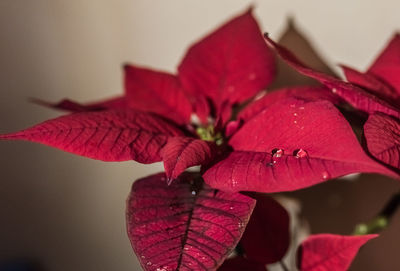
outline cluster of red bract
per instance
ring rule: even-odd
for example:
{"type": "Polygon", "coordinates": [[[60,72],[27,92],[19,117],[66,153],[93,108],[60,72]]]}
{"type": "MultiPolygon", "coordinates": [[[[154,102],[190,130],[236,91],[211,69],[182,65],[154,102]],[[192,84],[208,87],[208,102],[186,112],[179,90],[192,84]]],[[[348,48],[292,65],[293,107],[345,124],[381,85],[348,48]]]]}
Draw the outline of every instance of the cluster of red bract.
{"type": "MultiPolygon", "coordinates": [[[[127,204],[127,230],[134,250],[144,270],[266,270],[268,264],[281,261],[289,246],[289,215],[273,198],[253,192],[266,193],[297,190],[348,174],[362,172],[383,174],[396,178],[400,163],[399,149],[400,131],[400,37],[396,36],[389,46],[366,73],[360,73],[349,68],[344,68],[348,82],[314,70],[301,63],[294,55],[262,34],[250,10],[232,20],[190,47],[179,66],[176,75],[129,65],[125,66],[125,93],[120,97],[90,104],[81,104],[68,100],[50,106],[73,112],[16,133],[1,135],[1,139],[34,141],[90,158],[106,161],[134,160],[145,164],[163,161],[166,172],[153,175],[134,182],[127,204]],[[264,91],[276,77],[276,54],[298,71],[321,82],[318,86],[290,86],[268,92],[264,91]],[[370,116],[363,127],[367,146],[361,147],[350,125],[340,112],[344,108],[348,109],[355,114],[366,113],[370,116]],[[184,171],[191,166],[201,166],[197,172],[184,171]]],[[[346,270],[360,247],[376,235],[344,236],[323,234],[309,237],[298,249],[298,269],[303,270],[346,270]]]]}

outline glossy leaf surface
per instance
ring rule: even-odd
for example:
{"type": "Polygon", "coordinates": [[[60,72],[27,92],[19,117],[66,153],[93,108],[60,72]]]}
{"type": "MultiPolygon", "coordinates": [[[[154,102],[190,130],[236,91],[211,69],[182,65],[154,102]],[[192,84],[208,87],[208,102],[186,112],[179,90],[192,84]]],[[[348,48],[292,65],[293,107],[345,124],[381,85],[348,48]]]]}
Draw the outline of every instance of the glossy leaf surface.
{"type": "Polygon", "coordinates": [[[338,96],[334,95],[330,90],[323,86],[306,86],[302,87],[292,87],[276,90],[272,92],[267,93],[259,99],[255,100],[247,106],[238,114],[238,118],[246,121],[250,119],[258,114],[268,107],[282,100],[289,98],[295,98],[307,101],[328,100],[335,104],[339,104],[341,100],[338,96]]]}
{"type": "Polygon", "coordinates": [[[133,184],[132,191],[127,202],[127,225],[129,238],[142,266],[146,270],[216,270],[237,244],[245,228],[255,204],[255,200],[238,193],[233,194],[222,192],[203,186],[199,175],[192,173],[183,174],[169,186],[165,183],[166,175],[161,173],[138,180],[133,184]]]}
{"type": "Polygon", "coordinates": [[[371,159],[364,153],[347,121],[333,105],[327,101],[307,102],[296,99],[286,99],[267,108],[247,122],[229,141],[234,150],[227,158],[210,168],[204,175],[205,181],[213,188],[230,191],[245,191],[268,192],[290,191],[310,186],[337,177],[356,172],[374,172],[396,176],[392,172],[371,159]]]}
{"type": "Polygon", "coordinates": [[[142,163],[149,163],[156,162],[161,160],[160,151],[167,142],[169,137],[181,135],[183,133],[178,129],[155,115],[129,110],[108,110],[106,111],[76,113],[46,121],[40,124],[19,132],[4,135],[0,135],[0,139],[17,140],[24,140],[36,142],[51,146],[65,151],[95,159],[106,161],[116,161],[135,160],[142,163]]]}

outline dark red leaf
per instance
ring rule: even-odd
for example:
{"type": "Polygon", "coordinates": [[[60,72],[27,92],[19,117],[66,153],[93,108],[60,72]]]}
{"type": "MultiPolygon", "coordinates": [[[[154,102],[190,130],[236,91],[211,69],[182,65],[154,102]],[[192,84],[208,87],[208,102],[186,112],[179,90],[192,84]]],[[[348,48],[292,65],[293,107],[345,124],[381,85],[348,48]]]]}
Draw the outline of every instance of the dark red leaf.
{"type": "Polygon", "coordinates": [[[356,255],[361,246],[371,239],[375,238],[379,235],[348,236],[344,236],[328,234],[318,234],[310,237],[305,241],[302,244],[299,250],[298,264],[300,271],[347,271],[353,259],[356,255]]]}
{"type": "Polygon", "coordinates": [[[258,201],[241,240],[240,243],[245,253],[247,258],[251,261],[260,263],[264,265],[280,261],[286,253],[290,243],[289,216],[287,212],[280,204],[270,197],[263,195],[258,195],[254,198],[258,201]]]}
{"type": "Polygon", "coordinates": [[[186,137],[170,137],[167,143],[161,151],[161,155],[164,162],[164,166],[168,180],[169,182],[175,179],[187,168],[193,166],[205,164],[211,162],[212,157],[215,149],[215,145],[213,142],[209,142],[202,140],[194,138],[186,137]]]}
{"type": "Polygon", "coordinates": [[[106,111],[76,113],[46,121],[40,124],[19,132],[4,135],[0,135],[0,139],[17,140],[24,140],[42,143],[65,151],[95,159],[106,161],[114,161],[135,160],[142,163],[149,163],[156,162],[161,160],[160,152],[161,148],[165,145],[169,137],[182,135],[181,131],[158,117],[150,114],[129,110],[108,110],[106,111]]]}
{"type": "Polygon", "coordinates": [[[338,96],[334,95],[330,90],[323,86],[305,86],[303,87],[291,87],[282,89],[267,93],[262,97],[254,101],[247,106],[238,114],[238,118],[246,121],[255,116],[263,110],[281,100],[289,98],[296,98],[308,101],[327,100],[333,102],[331,103],[339,104],[341,100],[338,96]]]}
{"type": "Polygon", "coordinates": [[[387,46],[378,57],[370,68],[367,72],[373,74],[386,82],[392,86],[397,92],[398,96],[400,96],[400,80],[399,76],[400,72],[400,35],[396,33],[387,46]]]}
{"type": "Polygon", "coordinates": [[[274,55],[265,43],[262,38],[261,32],[250,10],[235,18],[222,26],[214,32],[192,46],[188,51],[179,67],[179,76],[184,87],[195,96],[199,96],[203,95],[211,99],[214,103],[217,109],[217,113],[221,113],[221,107],[225,101],[231,104],[242,102],[253,96],[259,91],[264,88],[273,80],[275,73],[275,62],[274,55]]]}
{"type": "Polygon", "coordinates": [[[152,112],[173,120],[179,124],[184,124],[189,123],[192,110],[189,100],[186,96],[176,76],[162,72],[154,71],[149,69],[141,68],[129,65],[125,65],[125,86],[126,98],[129,106],[135,109],[147,112],[152,112]]]}
{"type": "Polygon", "coordinates": [[[307,187],[334,178],[356,172],[373,172],[396,176],[394,173],[371,159],[364,153],[347,121],[331,103],[327,101],[307,102],[295,99],[287,99],[270,106],[247,122],[229,141],[234,150],[229,156],[206,171],[203,177],[208,184],[217,189],[232,191],[246,191],[269,192],[289,191],[307,187]],[[282,151],[274,154],[274,150],[282,151]]]}
{"type": "Polygon", "coordinates": [[[367,144],[368,149],[371,154],[379,160],[383,162],[396,168],[400,169],[400,121],[389,116],[382,114],[371,114],[368,119],[364,126],[364,132],[367,144]]]}
{"type": "Polygon", "coordinates": [[[219,270],[217,271],[267,271],[266,266],[262,264],[255,262],[253,262],[243,257],[239,256],[233,258],[225,260],[221,267],[217,269],[219,270]]]}
{"type": "Polygon", "coordinates": [[[53,103],[45,101],[38,99],[32,99],[33,102],[41,105],[67,111],[74,112],[96,111],[108,109],[122,109],[127,107],[126,101],[125,97],[117,97],[98,102],[89,103],[87,104],[83,104],[73,101],[69,99],[64,99],[57,103],[53,103]]]}
{"type": "Polygon", "coordinates": [[[133,184],[132,191],[127,202],[127,225],[129,238],[142,266],[146,270],[216,270],[237,244],[245,228],[255,204],[255,200],[238,193],[231,194],[211,189],[205,185],[197,173],[185,173],[169,186],[165,182],[166,178],[165,174],[161,173],[138,180],[133,184]]]}
{"type": "Polygon", "coordinates": [[[287,63],[299,72],[303,74],[319,81],[328,87],[336,94],[345,100],[354,107],[360,110],[370,113],[380,112],[397,117],[400,117],[400,110],[374,95],[367,92],[361,88],[351,84],[342,81],[331,76],[312,69],[305,65],[300,61],[290,52],[283,47],[276,43],[267,36],[265,36],[267,41],[287,63]]]}

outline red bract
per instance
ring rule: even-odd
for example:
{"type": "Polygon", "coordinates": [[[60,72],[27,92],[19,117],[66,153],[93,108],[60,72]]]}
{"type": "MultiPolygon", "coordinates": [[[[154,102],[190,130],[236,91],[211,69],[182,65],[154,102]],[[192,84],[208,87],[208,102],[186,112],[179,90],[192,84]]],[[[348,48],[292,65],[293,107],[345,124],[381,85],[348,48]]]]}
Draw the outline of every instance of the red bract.
{"type": "Polygon", "coordinates": [[[83,105],[67,100],[52,106],[82,113],[59,118],[17,133],[0,136],[4,139],[23,139],[42,143],[81,155],[96,159],[108,161],[119,161],[132,159],[144,163],[164,161],[168,179],[174,179],[188,167],[196,165],[208,165],[215,155],[215,144],[227,146],[223,142],[224,123],[231,118],[232,106],[245,101],[267,86],[272,81],[275,68],[274,56],[263,40],[260,29],[249,10],[226,24],[190,48],[179,67],[179,75],[175,75],[127,65],[125,67],[125,95],[105,101],[83,105]],[[192,113],[200,117],[201,123],[189,123],[192,113]]]}
{"type": "MultiPolygon", "coordinates": [[[[397,33],[372,65],[365,73],[361,73],[346,67],[344,69],[347,80],[362,87],[380,99],[385,100],[400,112],[400,82],[399,78],[400,70],[400,37],[397,33]]],[[[364,132],[369,152],[376,158],[385,163],[400,170],[400,149],[399,132],[400,114],[383,114],[387,112],[378,111],[370,115],[364,126],[364,132]]]]}
{"type": "Polygon", "coordinates": [[[247,122],[229,141],[234,150],[228,157],[206,171],[204,175],[205,181],[213,187],[224,190],[235,191],[247,190],[265,192],[273,192],[293,190],[305,187],[354,172],[376,172],[391,175],[391,171],[375,162],[364,153],[357,140],[350,126],[337,109],[328,101],[307,102],[299,99],[285,99],[266,108],[247,122]]]}
{"type": "Polygon", "coordinates": [[[312,69],[301,62],[289,51],[272,40],[266,35],[265,37],[267,41],[288,64],[301,73],[317,80],[324,84],[336,94],[345,100],[354,107],[368,113],[381,112],[390,115],[398,117],[400,116],[400,111],[388,102],[370,93],[364,89],[331,76],[312,69]]]}
{"type": "Polygon", "coordinates": [[[371,154],[378,159],[400,170],[400,120],[380,113],[376,113],[369,116],[367,121],[364,126],[364,132],[367,143],[368,149],[371,154]]]}
{"type": "Polygon", "coordinates": [[[288,63],[300,72],[313,78],[318,80],[327,86],[331,88],[333,92],[348,102],[357,109],[370,114],[369,118],[364,127],[365,136],[369,152],[376,158],[385,163],[398,169],[400,168],[399,161],[400,154],[399,149],[398,125],[400,116],[400,80],[397,78],[400,71],[400,36],[396,34],[387,47],[368,70],[365,74],[345,66],[342,66],[347,79],[350,83],[344,82],[330,76],[311,69],[303,64],[293,55],[284,48],[280,46],[267,37],[267,40],[288,63]]]}
{"type": "Polygon", "coordinates": [[[236,246],[245,228],[255,204],[255,200],[238,193],[233,194],[218,191],[204,185],[200,175],[195,173],[182,174],[180,178],[168,187],[165,182],[166,174],[160,173],[137,181],[133,184],[132,191],[127,202],[127,223],[128,233],[135,251],[144,270],[214,270],[221,265],[223,261],[236,246]]]}
{"type": "Polygon", "coordinates": [[[6,139],[22,139],[41,143],[70,152],[95,159],[107,161],[123,161],[133,159],[142,163],[153,163],[161,160],[160,151],[170,137],[182,135],[180,130],[157,116],[128,109],[129,110],[111,110],[95,112],[76,113],[47,121],[23,131],[7,135],[2,135],[1,138],[6,139]]]}
{"type": "Polygon", "coordinates": [[[345,236],[326,234],[321,234],[317,235],[313,235],[303,242],[298,252],[298,266],[301,271],[329,271],[333,270],[338,271],[347,271],[353,259],[356,255],[361,246],[371,239],[377,237],[377,235],[351,236],[345,236]]]}
{"type": "Polygon", "coordinates": [[[280,204],[270,197],[261,195],[257,195],[253,198],[257,199],[257,203],[245,232],[240,242],[242,248],[248,260],[253,262],[262,264],[264,266],[267,264],[278,262],[283,258],[287,251],[290,243],[289,216],[285,209],[280,204]]]}
{"type": "MultiPolygon", "coordinates": [[[[391,171],[370,159],[362,150],[350,126],[334,105],[342,101],[323,87],[285,88],[259,98],[255,98],[275,77],[275,57],[263,38],[250,10],[232,20],[190,47],[178,68],[177,75],[128,65],[125,66],[125,95],[108,100],[86,104],[65,100],[50,106],[75,112],[68,115],[44,122],[31,128],[15,133],[0,135],[0,139],[14,139],[38,142],[80,155],[106,161],[134,160],[143,163],[163,161],[166,173],[150,176],[135,183],[128,202],[127,221],[129,238],[145,270],[215,270],[234,248],[241,236],[254,206],[254,200],[236,192],[241,191],[271,192],[288,191],[306,187],[354,172],[373,172],[392,175],[391,171]],[[200,173],[183,173],[185,168],[201,165],[200,173]],[[242,112],[237,111],[248,104],[242,112]]],[[[272,216],[263,218],[257,215],[242,243],[248,259],[239,257],[229,261],[265,270],[264,264],[281,259],[288,246],[287,230],[288,224],[286,211],[262,198],[259,209],[265,215],[266,211],[272,216]],[[262,236],[266,243],[275,243],[272,247],[263,247],[250,235],[271,222],[277,223],[268,229],[276,234],[262,236]]],[[[400,116],[400,111],[377,99],[369,99],[368,93],[362,89],[308,69],[282,48],[269,41],[290,63],[301,71],[344,93],[341,97],[364,97],[360,103],[368,110],[380,111],[395,116],[400,116]]]]}

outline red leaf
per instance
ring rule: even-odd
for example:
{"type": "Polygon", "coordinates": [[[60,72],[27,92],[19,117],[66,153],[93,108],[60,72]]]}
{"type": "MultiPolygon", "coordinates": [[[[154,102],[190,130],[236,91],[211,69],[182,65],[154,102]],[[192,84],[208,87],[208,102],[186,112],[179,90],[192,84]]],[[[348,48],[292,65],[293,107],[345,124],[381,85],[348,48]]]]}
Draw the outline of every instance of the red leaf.
{"type": "Polygon", "coordinates": [[[243,257],[238,256],[233,258],[225,260],[223,264],[218,270],[219,271],[267,271],[266,266],[262,264],[255,262],[253,262],[243,257]]]}
{"type": "Polygon", "coordinates": [[[214,32],[192,46],[189,50],[179,66],[179,76],[184,87],[195,96],[199,96],[203,95],[211,99],[216,107],[217,113],[221,112],[221,107],[225,101],[230,104],[239,103],[253,96],[259,91],[267,86],[273,80],[275,73],[275,60],[273,54],[263,40],[260,30],[250,10],[245,13],[235,18],[222,26],[214,32]]]}
{"type": "Polygon", "coordinates": [[[365,73],[361,73],[351,68],[342,65],[342,68],[347,80],[352,83],[362,87],[382,99],[399,99],[398,94],[388,85],[376,77],[372,74],[365,73]]]}
{"type": "Polygon", "coordinates": [[[290,243],[289,220],[289,216],[285,209],[280,204],[270,197],[262,195],[257,195],[255,199],[257,200],[255,208],[241,240],[240,243],[245,253],[247,258],[251,261],[260,263],[264,265],[267,264],[274,263],[282,259],[286,253],[290,243]]]}
{"type": "Polygon", "coordinates": [[[338,271],[344,271],[348,269],[353,259],[356,255],[361,246],[371,239],[375,238],[379,235],[349,236],[345,236],[326,234],[320,234],[318,235],[314,235],[310,237],[305,241],[304,241],[299,249],[299,262],[298,264],[300,271],[329,271],[333,270],[338,271]]]}
{"type": "Polygon", "coordinates": [[[228,138],[232,136],[240,127],[242,125],[242,121],[240,120],[235,120],[228,122],[225,127],[225,136],[228,138]]]}
{"type": "Polygon", "coordinates": [[[387,46],[378,57],[370,68],[367,72],[373,74],[391,85],[397,92],[398,96],[400,96],[400,81],[399,77],[400,69],[400,35],[396,33],[387,46]]]}
{"type": "Polygon", "coordinates": [[[238,114],[238,118],[246,121],[255,116],[263,110],[281,100],[289,98],[296,98],[301,99],[306,101],[327,100],[332,102],[336,104],[340,104],[340,99],[324,86],[305,86],[303,87],[291,87],[282,89],[267,93],[261,98],[254,101],[247,106],[238,114]]]}
{"type": "Polygon", "coordinates": [[[125,65],[125,86],[126,98],[129,106],[137,110],[141,110],[147,112],[152,112],[171,119],[180,124],[184,124],[189,123],[192,110],[190,103],[183,90],[176,76],[165,73],[137,67],[129,65],[125,65]]]}
{"type": "Polygon", "coordinates": [[[199,175],[192,173],[182,174],[177,181],[168,186],[165,182],[166,176],[162,173],[136,181],[133,185],[132,191],[127,202],[127,225],[129,238],[143,268],[149,270],[216,270],[235,247],[241,236],[247,223],[255,204],[253,199],[238,193],[233,194],[218,191],[205,186],[199,175]]]}
{"type": "Polygon", "coordinates": [[[246,191],[269,192],[290,191],[310,186],[324,181],[333,178],[356,172],[373,172],[396,176],[394,173],[369,158],[362,150],[349,124],[336,108],[328,101],[307,102],[295,99],[287,99],[270,106],[247,122],[229,141],[234,150],[229,156],[206,171],[203,177],[208,184],[217,189],[232,191],[246,191]],[[276,149],[281,149],[280,153],[273,153],[276,149]]]}
{"type": "Polygon", "coordinates": [[[19,132],[4,135],[0,135],[0,139],[9,139],[24,140],[42,143],[65,151],[95,159],[106,161],[114,161],[135,160],[142,163],[151,163],[161,160],[160,153],[161,148],[165,145],[169,137],[182,135],[181,131],[158,117],[150,114],[138,112],[131,110],[109,110],[107,111],[76,113],[46,121],[40,124],[19,132]]]}
{"type": "Polygon", "coordinates": [[[45,101],[38,99],[32,99],[33,102],[41,105],[67,111],[74,112],[96,111],[108,109],[122,109],[127,107],[126,101],[124,97],[115,97],[117,98],[108,99],[103,101],[86,104],[82,104],[68,99],[64,99],[57,103],[53,103],[45,101]]]}
{"type": "Polygon", "coordinates": [[[187,168],[192,166],[201,165],[210,162],[214,151],[215,145],[213,142],[207,142],[203,140],[187,137],[170,137],[167,143],[161,151],[161,155],[164,162],[164,166],[168,180],[169,182],[175,179],[187,168]]]}
{"type": "Polygon", "coordinates": [[[400,169],[400,121],[389,116],[382,114],[371,114],[368,119],[364,126],[364,132],[367,143],[367,146],[370,153],[379,160],[383,162],[396,168],[400,169]]]}
{"type": "Polygon", "coordinates": [[[314,70],[306,66],[300,61],[290,52],[283,47],[276,43],[267,36],[265,36],[267,41],[287,63],[299,72],[303,74],[319,81],[331,89],[336,94],[345,100],[354,107],[365,112],[370,113],[380,112],[397,117],[400,117],[400,112],[398,108],[394,107],[385,101],[377,97],[354,85],[342,81],[331,76],[314,70]]]}

